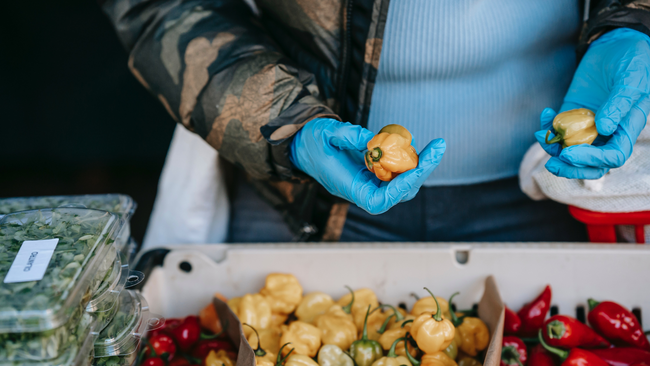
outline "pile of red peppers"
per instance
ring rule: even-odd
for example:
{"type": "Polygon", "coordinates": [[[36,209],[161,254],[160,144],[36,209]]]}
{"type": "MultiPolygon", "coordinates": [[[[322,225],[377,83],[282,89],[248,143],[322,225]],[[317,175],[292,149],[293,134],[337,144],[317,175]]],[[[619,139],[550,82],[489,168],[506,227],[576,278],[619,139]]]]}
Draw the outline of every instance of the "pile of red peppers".
{"type": "Polygon", "coordinates": [[[178,366],[203,365],[205,359],[211,351],[225,350],[233,361],[237,358],[232,344],[223,334],[215,334],[211,331],[202,327],[198,316],[191,315],[181,319],[172,318],[166,320],[162,327],[151,332],[144,342],[145,346],[140,357],[140,365],[149,366],[178,366]]]}
{"type": "Polygon", "coordinates": [[[551,287],[547,285],[539,296],[516,312],[506,307],[505,314],[504,335],[501,362],[501,366],[623,366],[650,366],[650,344],[636,316],[624,307],[612,301],[598,302],[589,298],[589,310],[587,318],[589,326],[570,316],[564,315],[556,315],[546,318],[551,306],[552,294],[551,287]]]}

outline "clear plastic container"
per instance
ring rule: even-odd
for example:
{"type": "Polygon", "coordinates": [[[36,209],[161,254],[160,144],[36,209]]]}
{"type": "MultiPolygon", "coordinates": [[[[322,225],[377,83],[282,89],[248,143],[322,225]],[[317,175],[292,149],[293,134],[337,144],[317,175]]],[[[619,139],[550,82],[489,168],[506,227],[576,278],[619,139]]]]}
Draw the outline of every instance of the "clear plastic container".
{"type": "Polygon", "coordinates": [[[139,292],[132,290],[125,290],[121,294],[117,305],[119,308],[111,323],[105,328],[101,332],[95,343],[95,358],[118,356],[123,356],[132,354],[137,350],[141,340],[146,334],[148,330],[157,328],[164,323],[164,319],[149,312],[149,308],[146,301],[139,292]]]}
{"type": "Polygon", "coordinates": [[[116,214],[92,209],[68,208],[34,210],[5,215],[0,221],[0,333],[12,333],[41,332],[58,328],[66,324],[80,309],[84,310],[92,296],[92,289],[97,287],[109,267],[104,268],[107,254],[116,234],[121,228],[122,222],[116,214]],[[4,283],[6,276],[20,248],[26,240],[43,240],[45,239],[58,239],[58,243],[48,264],[42,279],[36,281],[9,283],[4,283]]]}
{"type": "Polygon", "coordinates": [[[140,283],[144,278],[144,273],[130,269],[126,259],[126,254],[122,252],[118,253],[114,246],[109,249],[111,252],[106,257],[109,261],[112,257],[112,265],[98,283],[97,288],[93,290],[93,296],[86,308],[86,311],[96,313],[108,312],[114,308],[119,296],[123,289],[132,287],[140,283]]]}
{"type": "Polygon", "coordinates": [[[135,202],[130,196],[122,194],[98,194],[96,195],[47,196],[4,198],[0,198],[0,218],[5,214],[28,210],[63,207],[72,207],[89,208],[112,212],[117,214],[126,222],[121,231],[117,236],[116,245],[120,251],[127,243],[130,236],[130,226],[129,222],[137,206],[135,202]]]}
{"type": "Polygon", "coordinates": [[[79,366],[90,365],[94,356],[94,350],[93,345],[97,336],[97,320],[90,314],[82,311],[79,316],[75,316],[68,325],[49,331],[32,334],[28,333],[18,334],[0,334],[0,366],[16,366],[20,365],[47,366],[79,366]],[[11,335],[17,336],[17,338],[9,339],[11,335]]]}

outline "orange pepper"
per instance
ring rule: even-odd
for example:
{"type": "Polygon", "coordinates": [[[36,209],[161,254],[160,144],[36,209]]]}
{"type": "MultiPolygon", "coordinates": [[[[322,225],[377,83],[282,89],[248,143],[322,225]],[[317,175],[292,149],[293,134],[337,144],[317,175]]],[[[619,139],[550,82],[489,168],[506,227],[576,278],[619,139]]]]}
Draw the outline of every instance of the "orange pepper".
{"type": "Polygon", "coordinates": [[[390,181],[401,173],[415,168],[418,164],[419,159],[417,153],[411,144],[412,140],[412,136],[407,129],[399,125],[393,124],[386,126],[380,130],[378,134],[369,141],[367,145],[368,150],[365,155],[365,161],[367,168],[377,176],[381,181],[390,181]]]}
{"type": "MultiPolygon", "coordinates": [[[[222,330],[222,326],[215,309],[212,302],[200,311],[199,316],[200,326],[211,331],[215,334],[219,334],[222,330]]],[[[215,293],[214,296],[218,298],[224,302],[227,302],[227,300],[223,295],[219,293],[215,293]]]]}

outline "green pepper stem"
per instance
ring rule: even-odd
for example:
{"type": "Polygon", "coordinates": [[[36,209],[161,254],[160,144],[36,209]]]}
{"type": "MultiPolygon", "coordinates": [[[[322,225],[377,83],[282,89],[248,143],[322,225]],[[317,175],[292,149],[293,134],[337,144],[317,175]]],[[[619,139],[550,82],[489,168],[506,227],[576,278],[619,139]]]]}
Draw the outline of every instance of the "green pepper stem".
{"type": "Polygon", "coordinates": [[[595,300],[591,298],[588,300],[589,311],[593,311],[593,310],[596,306],[600,304],[600,302],[595,300]]]}
{"type": "Polygon", "coordinates": [[[411,363],[414,366],[420,366],[421,362],[416,359],[410,354],[409,350],[409,346],[407,337],[404,337],[400,339],[403,339],[404,341],[405,353],[407,358],[411,363]]]}
{"type": "MultiPolygon", "coordinates": [[[[350,314],[351,312],[352,307],[355,300],[355,296],[354,292],[350,287],[346,285],[345,287],[348,289],[352,297],[350,303],[346,305],[346,306],[342,308],[343,310],[346,314],[350,314]]],[[[371,167],[373,166],[371,165],[370,165],[371,167]]]]}
{"type": "Polygon", "coordinates": [[[548,130],[546,135],[545,140],[546,144],[551,144],[559,142],[563,140],[563,135],[558,132],[551,140],[548,139],[551,132],[552,131],[548,130]]]}
{"type": "Polygon", "coordinates": [[[549,338],[554,339],[561,339],[565,333],[566,331],[564,324],[560,321],[556,320],[551,321],[547,326],[547,331],[549,338]]]}
{"type": "Polygon", "coordinates": [[[370,151],[366,151],[366,153],[364,155],[366,162],[366,163],[370,169],[371,167],[372,169],[373,165],[370,151]]]}
{"type": "Polygon", "coordinates": [[[420,298],[416,293],[412,292],[411,291],[410,296],[411,296],[415,298],[416,300],[416,301],[420,299],[420,298]]]}
{"type": "Polygon", "coordinates": [[[405,337],[401,337],[401,338],[396,339],[392,344],[386,357],[392,358],[396,358],[397,356],[395,352],[396,346],[399,342],[404,340],[406,339],[405,337]]]}
{"type": "Polygon", "coordinates": [[[542,332],[541,328],[538,333],[538,337],[543,347],[548,351],[558,356],[563,360],[564,360],[568,357],[569,351],[561,350],[562,349],[552,347],[547,344],[546,343],[543,338],[542,332]]]}
{"type": "Polygon", "coordinates": [[[260,357],[262,357],[266,355],[266,351],[263,350],[261,346],[261,340],[258,333],[256,329],[250,325],[246,323],[242,323],[242,325],[244,325],[250,327],[255,333],[258,339],[258,347],[254,351],[255,356],[260,357]]]}
{"type": "Polygon", "coordinates": [[[439,322],[443,320],[442,319],[441,309],[439,305],[438,301],[436,298],[428,288],[424,287],[424,288],[433,298],[435,302],[437,307],[437,311],[436,312],[432,317],[434,319],[439,322]]]}
{"type": "Polygon", "coordinates": [[[145,341],[147,345],[151,352],[151,357],[156,357],[158,356],[153,347],[147,338],[144,338],[145,341]]]}
{"type": "Polygon", "coordinates": [[[411,323],[415,320],[413,319],[409,319],[411,320],[407,320],[403,322],[402,321],[401,328],[404,328],[405,325],[409,323],[411,323]]]}
{"type": "Polygon", "coordinates": [[[369,304],[367,310],[365,317],[364,324],[364,326],[361,340],[367,340],[367,323],[368,317],[370,310],[371,306],[369,304]]]}
{"type": "Polygon", "coordinates": [[[280,351],[279,349],[278,353],[275,366],[282,366],[284,362],[291,354],[294,350],[294,348],[293,347],[283,359],[282,354],[282,350],[288,345],[292,343],[290,342],[288,342],[281,346],[280,351]]]}
{"type": "MultiPolygon", "coordinates": [[[[451,320],[454,327],[457,327],[463,323],[463,319],[459,319],[453,310],[450,310],[451,320]]],[[[455,296],[460,294],[460,292],[454,292],[449,299],[449,304],[451,304],[453,299],[455,296]]]]}
{"type": "Polygon", "coordinates": [[[372,162],[379,162],[383,154],[383,153],[381,149],[382,148],[376,147],[371,151],[372,162]]]}
{"type": "Polygon", "coordinates": [[[400,321],[404,319],[403,315],[393,306],[389,304],[383,304],[379,306],[379,308],[383,308],[388,307],[393,310],[393,314],[395,315],[395,321],[400,321]]]}
{"type": "Polygon", "coordinates": [[[502,348],[502,352],[501,356],[502,364],[505,364],[510,365],[514,362],[516,362],[519,366],[523,366],[523,365],[520,359],[521,355],[520,354],[515,348],[514,346],[507,346],[502,348]]]}
{"type": "Polygon", "coordinates": [[[382,334],[385,332],[388,325],[391,320],[395,315],[393,314],[386,318],[386,319],[380,328],[377,332],[378,334],[382,334]]]}

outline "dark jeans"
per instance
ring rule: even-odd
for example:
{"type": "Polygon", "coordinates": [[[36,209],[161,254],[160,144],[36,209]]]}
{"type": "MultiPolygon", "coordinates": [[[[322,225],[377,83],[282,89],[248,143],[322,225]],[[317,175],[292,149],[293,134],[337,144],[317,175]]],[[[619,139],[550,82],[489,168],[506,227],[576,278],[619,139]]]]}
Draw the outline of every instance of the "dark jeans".
{"type": "MultiPolygon", "coordinates": [[[[532,201],[519,189],[517,177],[492,182],[461,186],[423,187],[413,200],[399,204],[382,215],[370,215],[354,205],[350,206],[341,241],[532,241],[588,241],[585,226],[570,216],[566,206],[552,201],[532,201]]],[[[278,242],[291,241],[293,237],[279,215],[258,197],[247,183],[240,180],[232,205],[229,242],[278,242]]]]}

